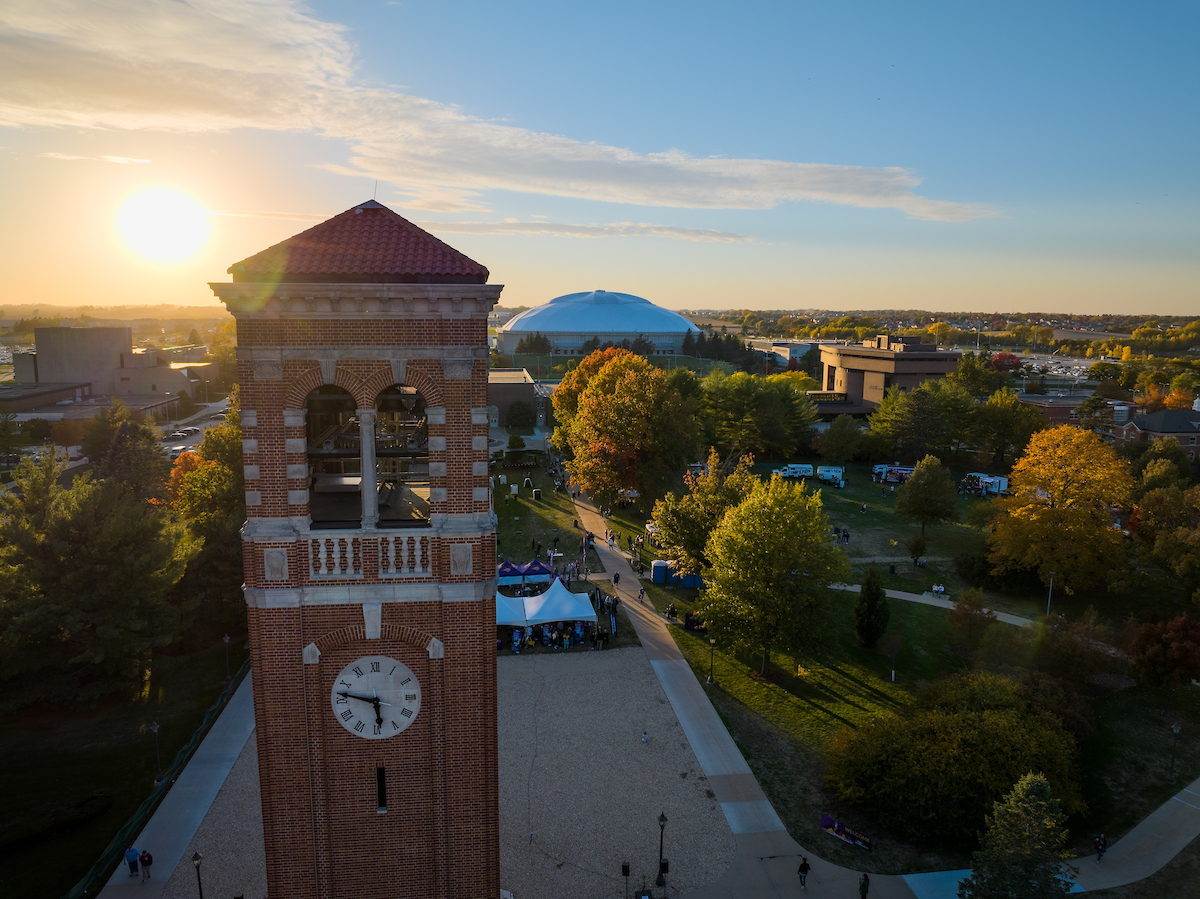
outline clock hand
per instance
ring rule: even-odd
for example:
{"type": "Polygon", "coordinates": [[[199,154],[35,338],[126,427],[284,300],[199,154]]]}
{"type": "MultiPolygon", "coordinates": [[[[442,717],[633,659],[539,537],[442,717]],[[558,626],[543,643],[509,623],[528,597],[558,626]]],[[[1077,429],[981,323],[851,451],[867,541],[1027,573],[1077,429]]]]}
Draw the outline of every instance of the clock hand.
{"type": "Polygon", "coordinates": [[[346,691],[338,691],[337,695],[349,698],[353,698],[362,701],[391,707],[391,703],[380,700],[376,697],[353,693],[346,691]]]}

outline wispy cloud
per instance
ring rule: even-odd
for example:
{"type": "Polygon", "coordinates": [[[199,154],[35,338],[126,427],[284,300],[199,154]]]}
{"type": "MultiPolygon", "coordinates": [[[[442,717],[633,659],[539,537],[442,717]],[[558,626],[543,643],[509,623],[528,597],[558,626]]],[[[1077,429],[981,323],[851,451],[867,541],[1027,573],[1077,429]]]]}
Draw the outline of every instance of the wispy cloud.
{"type": "Polygon", "coordinates": [[[71,155],[54,152],[45,152],[38,155],[43,158],[72,161],[98,161],[119,164],[142,164],[149,163],[150,160],[137,158],[106,155],[98,157],[94,157],[71,155]]]}
{"type": "Polygon", "coordinates": [[[500,190],[654,207],[763,209],[790,202],[814,201],[869,208],[893,208],[917,218],[958,222],[996,214],[984,206],[928,198],[915,192],[922,179],[902,167],[873,168],[775,160],[698,157],[676,149],[644,155],[613,145],[538,132],[466,115],[454,107],[390,89],[368,86],[357,79],[355,53],[339,25],[319,20],[295,0],[44,0],[0,7],[0,124],[191,132],[251,128],[316,133],[348,143],[350,158],[332,170],[389,182],[403,195],[405,207],[435,210],[486,210],[486,192],[500,190]]]}
{"type": "MultiPolygon", "coordinates": [[[[416,225],[433,233],[510,234],[533,234],[585,238],[660,237],[679,240],[705,242],[754,242],[753,237],[709,229],[696,229],[649,223],[565,224],[536,221],[523,222],[515,219],[507,219],[497,222],[467,221],[450,222],[440,221],[415,221],[416,225]]],[[[316,213],[212,210],[209,215],[220,216],[277,219],[316,223],[327,220],[333,213],[316,213]]]]}

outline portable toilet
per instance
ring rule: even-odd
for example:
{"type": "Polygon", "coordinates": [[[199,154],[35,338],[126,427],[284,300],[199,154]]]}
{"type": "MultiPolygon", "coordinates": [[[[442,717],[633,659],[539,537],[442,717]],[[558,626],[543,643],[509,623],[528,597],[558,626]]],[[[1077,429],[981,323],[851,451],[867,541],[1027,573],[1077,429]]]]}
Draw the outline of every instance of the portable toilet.
{"type": "Polygon", "coordinates": [[[657,584],[665,584],[669,566],[668,562],[661,560],[654,560],[651,565],[652,577],[652,583],[657,584]]]}

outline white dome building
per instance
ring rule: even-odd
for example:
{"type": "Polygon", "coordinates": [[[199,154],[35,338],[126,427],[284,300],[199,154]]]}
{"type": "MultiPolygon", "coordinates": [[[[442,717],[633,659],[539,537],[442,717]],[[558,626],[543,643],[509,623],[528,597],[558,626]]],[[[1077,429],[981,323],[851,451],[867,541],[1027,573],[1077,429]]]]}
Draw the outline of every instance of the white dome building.
{"type": "Polygon", "coordinates": [[[614,344],[643,337],[653,344],[653,355],[673,355],[680,352],[685,334],[700,330],[685,317],[633,295],[597,290],[556,297],[545,304],[519,314],[497,329],[496,348],[501,354],[512,355],[521,340],[539,333],[549,340],[555,355],[584,356],[583,345],[595,337],[601,345],[610,341],[614,344]]]}

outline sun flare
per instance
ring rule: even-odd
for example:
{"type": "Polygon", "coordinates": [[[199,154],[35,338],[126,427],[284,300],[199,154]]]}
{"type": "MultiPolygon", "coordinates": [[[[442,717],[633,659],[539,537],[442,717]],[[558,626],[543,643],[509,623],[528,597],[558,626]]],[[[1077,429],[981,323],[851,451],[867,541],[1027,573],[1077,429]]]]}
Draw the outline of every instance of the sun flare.
{"type": "Polygon", "coordinates": [[[135,195],[126,201],[119,211],[117,217],[118,230],[128,245],[138,253],[158,262],[176,262],[192,256],[202,246],[208,235],[209,227],[208,215],[198,203],[186,194],[172,188],[149,188],[135,195]]]}

